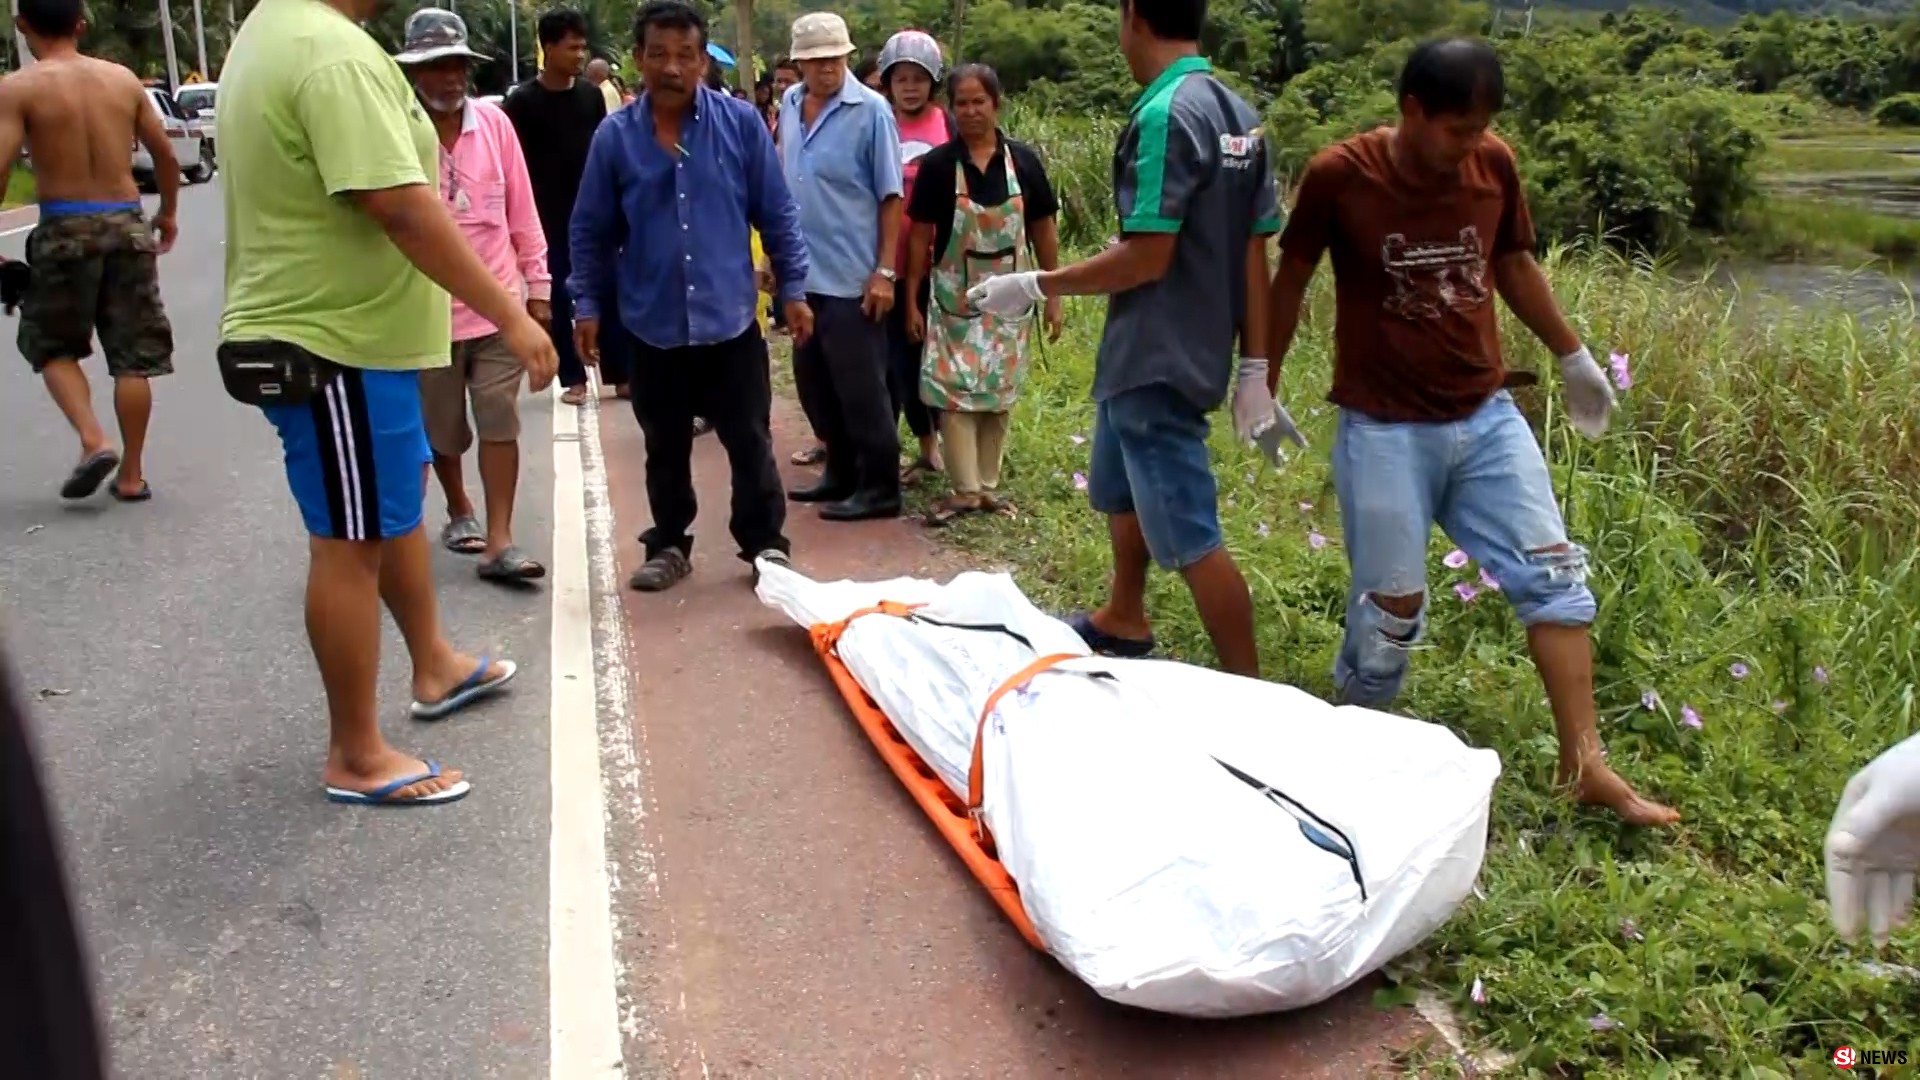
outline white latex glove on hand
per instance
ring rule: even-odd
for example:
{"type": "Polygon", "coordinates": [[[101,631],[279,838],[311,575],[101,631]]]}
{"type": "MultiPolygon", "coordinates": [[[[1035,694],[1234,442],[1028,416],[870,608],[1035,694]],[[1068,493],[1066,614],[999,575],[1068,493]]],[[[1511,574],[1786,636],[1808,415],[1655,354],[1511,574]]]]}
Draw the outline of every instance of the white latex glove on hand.
{"type": "Polygon", "coordinates": [[[1039,271],[1027,271],[991,276],[967,292],[968,301],[979,311],[998,316],[1011,317],[1022,315],[1045,298],[1038,284],[1039,271]]]}
{"type": "Polygon", "coordinates": [[[1290,415],[1273,397],[1267,386],[1268,361],[1264,358],[1241,357],[1231,401],[1231,411],[1236,434],[1241,440],[1255,443],[1277,468],[1286,458],[1279,443],[1284,439],[1304,448],[1308,444],[1290,415]]]}
{"type": "Polygon", "coordinates": [[[1570,421],[1577,431],[1591,438],[1597,438],[1605,433],[1616,398],[1605,373],[1591,354],[1584,344],[1576,351],[1558,359],[1570,421]]]}
{"type": "Polygon", "coordinates": [[[1835,927],[1844,938],[1853,938],[1864,923],[1876,944],[1885,945],[1891,929],[1907,922],[1914,899],[1916,872],[1920,872],[1920,734],[1893,746],[1853,776],[1846,787],[1824,843],[1828,898],[1835,927]]]}

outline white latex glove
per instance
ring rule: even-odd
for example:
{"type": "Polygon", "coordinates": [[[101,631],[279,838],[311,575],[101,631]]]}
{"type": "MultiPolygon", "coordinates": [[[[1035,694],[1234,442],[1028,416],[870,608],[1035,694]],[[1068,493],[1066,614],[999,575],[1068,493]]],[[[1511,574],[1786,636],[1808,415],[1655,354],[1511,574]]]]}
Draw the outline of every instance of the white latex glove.
{"type": "Polygon", "coordinates": [[[1885,945],[1891,929],[1906,922],[1914,899],[1916,872],[1920,872],[1920,735],[1915,735],[1887,750],[1853,776],[1846,787],[1824,843],[1828,898],[1834,923],[1842,937],[1853,938],[1864,923],[1876,944],[1885,945]]]}
{"type": "Polygon", "coordinates": [[[977,309],[986,313],[1004,317],[1019,316],[1031,309],[1033,305],[1045,299],[1038,284],[1039,271],[1026,271],[1009,274],[990,276],[967,292],[968,301],[977,309]]]}
{"type": "Polygon", "coordinates": [[[1584,344],[1574,352],[1558,358],[1570,420],[1577,431],[1595,439],[1605,433],[1616,398],[1605,373],[1591,354],[1584,344]]]}
{"type": "Polygon", "coordinates": [[[1276,467],[1285,460],[1285,453],[1279,443],[1284,439],[1304,448],[1307,442],[1290,415],[1273,397],[1267,386],[1268,361],[1264,358],[1241,357],[1231,401],[1231,411],[1236,434],[1240,439],[1256,444],[1276,467]]]}

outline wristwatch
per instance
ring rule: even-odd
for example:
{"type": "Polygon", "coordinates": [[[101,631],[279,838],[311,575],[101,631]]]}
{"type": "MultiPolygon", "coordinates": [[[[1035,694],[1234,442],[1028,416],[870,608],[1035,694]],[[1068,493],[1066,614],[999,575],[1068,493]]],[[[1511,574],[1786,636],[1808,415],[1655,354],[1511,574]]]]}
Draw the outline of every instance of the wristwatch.
{"type": "Polygon", "coordinates": [[[897,282],[897,274],[891,267],[885,266],[877,267],[875,272],[890,282],[897,282]]]}

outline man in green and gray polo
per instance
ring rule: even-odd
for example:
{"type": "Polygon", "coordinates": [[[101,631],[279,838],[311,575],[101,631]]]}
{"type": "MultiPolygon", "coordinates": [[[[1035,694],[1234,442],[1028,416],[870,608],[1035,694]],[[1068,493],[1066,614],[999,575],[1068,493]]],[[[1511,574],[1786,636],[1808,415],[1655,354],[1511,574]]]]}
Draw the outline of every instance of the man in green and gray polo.
{"type": "Polygon", "coordinates": [[[1096,361],[1093,395],[1097,408],[1088,491],[1093,508],[1108,516],[1115,566],[1108,603],[1069,622],[1094,651],[1123,656],[1145,656],[1154,646],[1144,598],[1149,559],[1184,575],[1225,671],[1258,676],[1250,591],[1223,543],[1207,443],[1208,415],[1232,394],[1235,431],[1277,457],[1279,438],[1305,443],[1265,386],[1266,239],[1281,228],[1274,182],[1256,111],[1215,78],[1198,51],[1206,0],[1122,0],[1120,43],[1135,79],[1144,86],[1115,150],[1114,182],[1120,237],[1099,254],[1061,270],[996,276],[971,290],[974,306],[994,314],[1017,314],[1048,296],[1109,295],[1108,317],[1096,361]],[[1243,354],[1236,379],[1233,355],[1236,335],[1243,354]]]}

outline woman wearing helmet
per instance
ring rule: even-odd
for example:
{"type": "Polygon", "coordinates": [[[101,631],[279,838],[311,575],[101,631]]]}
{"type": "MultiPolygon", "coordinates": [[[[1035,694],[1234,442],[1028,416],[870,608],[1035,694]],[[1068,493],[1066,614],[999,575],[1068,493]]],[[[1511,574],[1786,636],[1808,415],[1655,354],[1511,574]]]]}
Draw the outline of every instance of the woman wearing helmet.
{"type": "MultiPolygon", "coordinates": [[[[880,88],[892,104],[899,133],[905,203],[911,204],[913,186],[923,154],[953,138],[956,130],[947,112],[936,103],[934,89],[944,70],[940,46],[927,32],[909,29],[891,36],[877,60],[880,88]]],[[[928,300],[924,287],[915,304],[897,303],[888,315],[889,385],[896,421],[903,412],[920,448],[914,461],[903,470],[902,483],[912,484],[939,469],[935,417],[921,401],[919,390],[922,345],[907,333],[905,317],[910,306],[924,311],[928,300]]],[[[909,229],[903,228],[894,271],[904,280],[909,266],[909,229]]]]}

